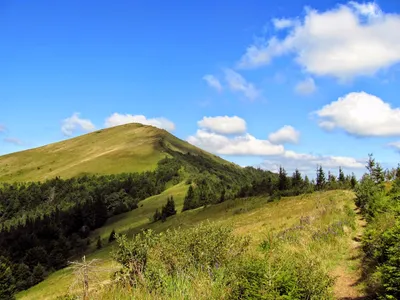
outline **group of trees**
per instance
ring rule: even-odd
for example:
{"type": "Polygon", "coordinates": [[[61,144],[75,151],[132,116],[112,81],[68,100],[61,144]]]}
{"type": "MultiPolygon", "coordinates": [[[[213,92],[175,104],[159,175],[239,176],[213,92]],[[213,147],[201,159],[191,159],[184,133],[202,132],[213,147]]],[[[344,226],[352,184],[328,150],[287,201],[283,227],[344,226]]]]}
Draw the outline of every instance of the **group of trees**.
{"type": "Polygon", "coordinates": [[[310,181],[307,175],[303,177],[297,168],[290,177],[284,168],[280,167],[278,174],[250,167],[242,169],[243,174],[240,180],[236,181],[236,176],[231,176],[229,181],[224,180],[219,180],[218,176],[208,175],[208,178],[198,176],[190,186],[185,197],[183,210],[193,209],[205,205],[219,203],[229,199],[247,197],[261,195],[270,195],[272,200],[284,196],[288,196],[297,195],[310,192],[317,190],[344,189],[354,188],[357,184],[357,180],[354,174],[345,176],[341,167],[337,177],[330,172],[326,175],[322,166],[317,166],[316,179],[310,181]]]}
{"type": "Polygon", "coordinates": [[[366,167],[368,171],[362,178],[356,189],[356,203],[365,217],[368,223],[362,241],[362,246],[365,254],[364,263],[364,273],[366,274],[368,288],[375,298],[384,299],[400,299],[400,200],[400,166],[389,171],[384,171],[381,165],[370,155],[369,160],[366,167]],[[393,176],[385,176],[390,172],[393,176]]]}
{"type": "Polygon", "coordinates": [[[175,203],[172,196],[167,198],[167,203],[162,207],[161,211],[158,209],[156,209],[156,210],[153,217],[153,221],[156,222],[160,220],[163,222],[165,222],[167,218],[176,214],[177,212],[175,208],[175,203]]]}
{"type": "MultiPolygon", "coordinates": [[[[167,158],[160,161],[156,170],[151,172],[101,176],[85,176],[63,180],[59,178],[52,179],[42,183],[38,182],[9,184],[5,183],[0,186],[0,272],[4,271],[4,278],[0,277],[0,290],[6,285],[9,293],[25,289],[41,281],[48,273],[66,266],[68,258],[82,253],[91,242],[89,236],[91,231],[102,226],[109,217],[137,208],[139,201],[153,195],[158,194],[164,190],[167,182],[180,180],[179,170],[182,166],[176,159],[167,158]],[[2,284],[9,281],[16,284],[2,284]]],[[[0,295],[0,299],[6,299],[0,295]]]]}

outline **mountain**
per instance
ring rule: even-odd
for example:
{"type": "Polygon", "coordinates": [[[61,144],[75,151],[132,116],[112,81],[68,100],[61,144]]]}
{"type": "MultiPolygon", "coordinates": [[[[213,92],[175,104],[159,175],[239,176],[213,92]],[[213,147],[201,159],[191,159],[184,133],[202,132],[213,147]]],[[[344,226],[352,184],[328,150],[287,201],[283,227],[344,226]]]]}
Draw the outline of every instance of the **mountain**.
{"type": "Polygon", "coordinates": [[[177,138],[168,132],[158,128],[135,123],[131,123],[97,131],[74,138],[37,148],[6,155],[0,157],[0,182],[25,181],[41,181],[58,176],[62,178],[68,178],[85,174],[112,174],[149,171],[153,170],[157,167],[157,163],[166,156],[170,156],[169,152],[188,153],[204,156],[219,163],[233,165],[226,161],[177,138]]]}

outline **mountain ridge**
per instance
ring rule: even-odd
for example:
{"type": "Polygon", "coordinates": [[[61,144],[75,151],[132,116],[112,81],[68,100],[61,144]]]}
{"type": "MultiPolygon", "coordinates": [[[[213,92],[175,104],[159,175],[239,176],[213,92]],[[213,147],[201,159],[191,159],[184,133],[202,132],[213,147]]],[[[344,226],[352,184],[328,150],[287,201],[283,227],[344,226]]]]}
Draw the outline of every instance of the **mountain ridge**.
{"type": "Polygon", "coordinates": [[[178,138],[165,130],[148,125],[137,123],[131,123],[99,130],[62,141],[22,151],[0,156],[0,181],[6,182],[21,181],[40,181],[56,177],[69,178],[85,174],[96,174],[100,175],[124,173],[151,171],[155,169],[159,161],[169,155],[170,150],[184,154],[189,153],[206,156],[220,163],[239,166],[194,146],[178,138]]]}

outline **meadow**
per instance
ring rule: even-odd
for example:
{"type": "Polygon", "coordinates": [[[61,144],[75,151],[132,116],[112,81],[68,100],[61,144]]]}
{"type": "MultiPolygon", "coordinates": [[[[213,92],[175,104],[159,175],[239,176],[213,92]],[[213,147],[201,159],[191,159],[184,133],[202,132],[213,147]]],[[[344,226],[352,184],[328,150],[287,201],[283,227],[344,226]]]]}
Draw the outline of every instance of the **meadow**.
{"type": "MultiPolygon", "coordinates": [[[[163,295],[153,295],[144,288],[131,290],[118,287],[111,281],[111,274],[121,267],[111,257],[110,253],[118,249],[116,242],[108,244],[106,239],[113,228],[118,233],[131,237],[145,229],[150,229],[157,233],[178,228],[193,228],[204,222],[209,222],[232,228],[234,236],[249,237],[249,246],[245,257],[260,257],[268,249],[268,259],[275,261],[280,258],[290,259],[294,255],[300,254],[305,256],[302,261],[312,261],[318,263],[322,272],[340,284],[341,288],[336,288],[334,283],[328,287],[327,294],[333,297],[347,288],[347,293],[358,295],[363,294],[357,288],[349,285],[358,277],[358,259],[350,259],[358,256],[352,240],[357,233],[357,216],[354,211],[354,194],[350,191],[329,191],[284,198],[278,201],[270,202],[268,197],[255,197],[231,200],[218,204],[184,212],[168,218],[166,222],[152,222],[151,217],[157,207],[162,207],[168,196],[173,195],[179,213],[183,203],[183,199],[187,186],[181,183],[170,188],[160,195],[151,197],[141,202],[142,206],[136,210],[116,216],[108,220],[105,226],[92,233],[93,241],[98,235],[104,240],[102,249],[94,250],[86,256],[86,260],[99,259],[97,278],[90,283],[91,299],[141,299],[158,297],[162,299],[184,299],[196,295],[197,299],[212,299],[218,296],[211,282],[200,273],[197,279],[199,283],[189,286],[183,281],[163,295]]],[[[17,294],[17,299],[53,299],[67,295],[81,295],[81,285],[74,285],[75,277],[72,268],[68,267],[52,274],[44,281],[26,291],[17,294]]]]}

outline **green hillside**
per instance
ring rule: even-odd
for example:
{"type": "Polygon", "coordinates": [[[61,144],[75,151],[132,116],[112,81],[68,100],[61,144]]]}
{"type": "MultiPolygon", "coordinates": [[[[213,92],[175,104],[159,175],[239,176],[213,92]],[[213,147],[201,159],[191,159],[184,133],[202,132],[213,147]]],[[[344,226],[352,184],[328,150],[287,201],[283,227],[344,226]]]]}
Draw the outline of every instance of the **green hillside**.
{"type": "MultiPolygon", "coordinates": [[[[164,222],[151,223],[146,217],[151,215],[146,212],[146,207],[153,209],[162,204],[168,195],[176,195],[177,205],[182,205],[181,191],[183,186],[179,185],[169,189],[159,196],[149,198],[143,201],[144,207],[124,214],[109,220],[105,226],[93,233],[93,239],[97,234],[105,238],[112,227],[121,233],[128,233],[129,237],[145,228],[150,228],[158,232],[163,232],[167,229],[178,228],[191,228],[200,222],[211,221],[224,225],[233,226],[235,236],[251,236],[248,256],[256,256],[263,255],[260,246],[268,242],[275,248],[268,256],[268,260],[272,260],[274,256],[294,259],[298,253],[303,253],[315,268],[319,264],[322,271],[337,276],[336,283],[343,284],[341,279],[356,278],[359,261],[350,258],[358,253],[351,249],[355,232],[350,228],[354,221],[354,216],[348,207],[354,207],[354,194],[349,191],[332,191],[286,198],[278,202],[268,203],[266,197],[257,197],[232,200],[216,205],[180,213],[164,222]],[[334,234],[325,241],[317,241],[313,240],[314,233],[323,232],[338,222],[343,223],[343,232],[336,238],[334,234]],[[144,217],[143,222],[128,223],[130,219],[135,221],[135,217],[144,217]],[[303,219],[310,219],[311,223],[305,226],[301,226],[303,219]],[[279,237],[283,234],[289,235],[283,240],[279,237]]],[[[110,281],[110,274],[120,266],[112,260],[110,252],[117,247],[115,242],[110,244],[105,241],[103,249],[95,251],[87,256],[88,260],[99,259],[98,269],[99,273],[96,280],[90,282],[90,296],[94,299],[150,299],[156,297],[139,290],[133,291],[128,288],[119,288],[115,290],[110,281]]],[[[60,296],[68,294],[81,296],[81,286],[74,284],[76,278],[70,266],[51,275],[44,281],[28,290],[17,294],[17,299],[55,299],[60,296]]],[[[224,290],[218,291],[218,286],[212,287],[199,286],[200,291],[190,286],[189,291],[179,290],[185,286],[176,285],[174,293],[161,299],[217,299],[214,293],[224,293],[224,290]]],[[[356,287],[338,286],[334,285],[330,290],[330,294],[334,296],[348,293],[356,293],[361,294],[356,287]]]]}
{"type": "Polygon", "coordinates": [[[62,178],[68,178],[86,173],[101,174],[115,174],[127,172],[138,172],[154,170],[158,161],[168,155],[168,150],[185,153],[189,152],[206,156],[224,164],[229,164],[220,158],[199,149],[177,138],[166,131],[155,127],[132,123],[101,130],[71,139],[37,148],[6,155],[0,157],[0,182],[25,181],[41,181],[58,176],[62,178]]]}

